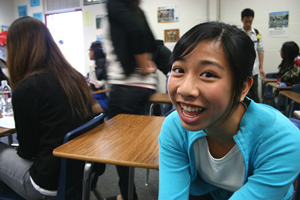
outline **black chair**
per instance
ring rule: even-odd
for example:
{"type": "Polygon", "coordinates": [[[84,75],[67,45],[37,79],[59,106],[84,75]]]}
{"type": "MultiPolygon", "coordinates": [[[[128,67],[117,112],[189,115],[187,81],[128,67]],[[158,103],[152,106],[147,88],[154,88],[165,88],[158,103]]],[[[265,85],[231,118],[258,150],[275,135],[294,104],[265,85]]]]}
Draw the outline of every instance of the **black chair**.
{"type": "MultiPolygon", "coordinates": [[[[96,188],[97,181],[99,176],[104,173],[105,169],[105,164],[97,163],[90,163],[82,161],[75,160],[63,158],[61,158],[60,173],[59,178],[59,182],[57,194],[57,198],[56,199],[60,200],[79,199],[89,197],[91,189],[99,200],[103,200],[103,198],[99,192],[96,188]],[[86,175],[89,174],[90,170],[94,170],[91,177],[86,175]]],[[[66,134],[63,143],[65,143],[94,128],[101,124],[104,120],[105,115],[106,114],[102,113],[83,125],[66,134]]]]}

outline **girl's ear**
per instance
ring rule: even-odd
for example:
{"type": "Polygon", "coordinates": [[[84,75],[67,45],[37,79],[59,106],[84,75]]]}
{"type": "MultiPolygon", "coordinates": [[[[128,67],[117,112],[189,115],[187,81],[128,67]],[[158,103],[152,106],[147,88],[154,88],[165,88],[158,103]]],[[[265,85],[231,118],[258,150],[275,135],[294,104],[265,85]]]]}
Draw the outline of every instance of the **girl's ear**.
{"type": "Polygon", "coordinates": [[[243,101],[245,97],[248,93],[250,89],[253,84],[253,79],[252,77],[248,77],[247,81],[245,82],[244,82],[241,95],[240,100],[241,103],[243,101]]]}

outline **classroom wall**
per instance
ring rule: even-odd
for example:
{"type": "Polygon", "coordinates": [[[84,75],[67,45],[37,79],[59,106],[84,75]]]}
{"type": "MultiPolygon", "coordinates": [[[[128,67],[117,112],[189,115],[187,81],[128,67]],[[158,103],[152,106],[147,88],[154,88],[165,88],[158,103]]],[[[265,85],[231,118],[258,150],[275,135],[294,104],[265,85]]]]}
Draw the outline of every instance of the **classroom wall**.
{"type": "MultiPolygon", "coordinates": [[[[11,23],[14,19],[14,13],[12,12],[13,8],[13,1],[1,0],[0,1],[0,26],[3,25],[7,26],[11,24],[11,23]]],[[[1,29],[0,31],[1,33],[1,29]]]]}
{"type": "MultiPolygon", "coordinates": [[[[255,11],[255,16],[253,26],[261,31],[264,40],[265,50],[264,69],[266,73],[277,71],[277,67],[281,60],[279,53],[280,48],[285,41],[294,41],[300,45],[300,1],[298,0],[242,0],[184,0],[142,0],[141,7],[144,11],[154,35],[158,39],[164,39],[164,30],[169,29],[180,29],[180,35],[182,35],[193,26],[199,23],[211,20],[219,20],[228,23],[237,25],[238,27],[242,27],[240,14],[243,9],[249,7],[255,11]],[[288,37],[282,38],[273,38],[268,36],[268,32],[269,12],[275,12],[278,11],[290,11],[288,37]],[[167,23],[157,23],[157,7],[162,6],[172,6],[177,5],[179,9],[179,22],[167,23]],[[220,2],[220,8],[217,6],[220,2]]],[[[18,6],[23,5],[27,5],[28,9],[28,15],[32,16],[33,12],[54,13],[54,11],[48,12],[44,9],[43,0],[40,1],[41,6],[35,7],[30,7],[30,0],[0,0],[0,25],[9,25],[14,19],[18,18],[18,6]],[[10,11],[13,6],[13,12],[10,11]]],[[[95,20],[93,20],[93,25],[84,26],[84,49],[88,49],[91,42],[95,40],[97,35],[102,35],[103,30],[97,30],[95,20]]],[[[84,6],[82,1],[79,2],[81,7],[55,11],[56,12],[68,11],[78,9],[82,9],[83,12],[88,11],[92,11],[94,19],[96,15],[107,14],[105,4],[100,4],[84,6]]],[[[165,92],[165,76],[159,72],[158,88],[158,92],[165,92]]],[[[88,67],[91,63],[86,52],[84,50],[86,72],[88,72],[88,67]]],[[[175,43],[165,43],[172,50],[175,43]]]]}
{"type": "Polygon", "coordinates": [[[264,70],[266,73],[271,72],[277,72],[277,68],[281,61],[280,53],[279,52],[283,43],[287,41],[294,41],[300,46],[300,0],[284,0],[286,1],[278,0],[243,0],[245,1],[237,0],[221,0],[221,21],[237,25],[238,27],[242,27],[241,16],[241,11],[246,8],[250,8],[255,11],[255,15],[254,20],[252,26],[258,29],[262,34],[265,47],[264,60],[264,70]],[[277,12],[280,11],[289,11],[289,20],[288,37],[278,38],[280,37],[269,37],[268,29],[269,17],[269,12],[277,12]]]}

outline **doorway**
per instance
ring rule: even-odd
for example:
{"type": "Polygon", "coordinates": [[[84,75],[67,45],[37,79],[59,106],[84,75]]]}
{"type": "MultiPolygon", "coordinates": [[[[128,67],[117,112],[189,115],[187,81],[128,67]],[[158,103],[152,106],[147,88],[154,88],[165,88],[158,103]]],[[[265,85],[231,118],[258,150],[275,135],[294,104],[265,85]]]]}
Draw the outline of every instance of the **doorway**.
{"type": "Polygon", "coordinates": [[[45,14],[46,21],[46,25],[50,31],[55,41],[65,57],[72,66],[79,72],[83,75],[85,75],[84,50],[83,32],[83,28],[82,11],[80,10],[75,10],[77,11],[60,13],[50,14],[45,14]]]}

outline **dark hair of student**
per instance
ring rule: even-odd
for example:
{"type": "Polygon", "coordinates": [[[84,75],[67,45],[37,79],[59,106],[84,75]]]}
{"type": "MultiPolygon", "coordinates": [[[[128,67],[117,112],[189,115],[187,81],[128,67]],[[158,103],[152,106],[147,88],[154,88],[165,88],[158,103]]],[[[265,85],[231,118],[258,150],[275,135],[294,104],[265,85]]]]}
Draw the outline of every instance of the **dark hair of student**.
{"type": "Polygon", "coordinates": [[[281,50],[283,55],[283,58],[279,66],[278,65],[279,70],[279,74],[280,73],[293,66],[294,61],[295,59],[299,54],[299,48],[297,44],[295,42],[291,41],[289,42],[285,42],[282,46],[281,50]]]}
{"type": "MultiPolygon", "coordinates": [[[[225,55],[230,66],[233,79],[232,82],[232,107],[229,114],[238,106],[240,97],[242,92],[243,84],[250,77],[252,77],[252,72],[254,61],[256,56],[254,48],[254,44],[248,35],[244,32],[234,26],[219,22],[207,22],[195,26],[182,36],[177,43],[174,48],[171,58],[172,63],[177,60],[181,59],[193,51],[200,42],[205,40],[219,42],[225,53],[225,55]]],[[[249,93],[249,98],[252,94],[256,93],[249,93]]],[[[252,86],[250,90],[254,90],[252,86]]]]}
{"type": "Polygon", "coordinates": [[[90,47],[90,48],[94,53],[94,59],[95,61],[99,59],[104,58],[106,57],[105,53],[103,51],[102,45],[100,41],[95,41],[94,43],[93,41],[90,47]]]}
{"type": "Polygon", "coordinates": [[[91,44],[90,48],[94,53],[94,60],[97,67],[98,68],[102,69],[101,72],[101,73],[96,71],[96,74],[100,73],[101,79],[107,80],[106,65],[105,67],[106,60],[106,56],[103,50],[102,45],[100,41],[96,41],[91,44]]]}
{"type": "Polygon", "coordinates": [[[91,115],[92,100],[89,89],[83,76],[72,67],[64,57],[48,29],[40,20],[28,16],[17,19],[13,22],[9,28],[7,36],[7,65],[10,76],[10,83],[13,90],[20,82],[26,78],[36,74],[47,73],[53,74],[57,79],[65,92],[70,104],[74,116],[79,116],[85,118],[91,115]]]}
{"type": "Polygon", "coordinates": [[[253,17],[254,19],[254,11],[252,9],[248,8],[244,9],[241,13],[241,19],[243,19],[245,17],[253,17]]]}

